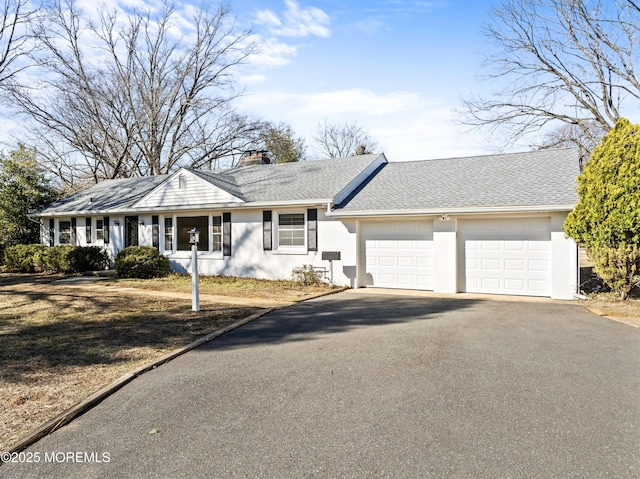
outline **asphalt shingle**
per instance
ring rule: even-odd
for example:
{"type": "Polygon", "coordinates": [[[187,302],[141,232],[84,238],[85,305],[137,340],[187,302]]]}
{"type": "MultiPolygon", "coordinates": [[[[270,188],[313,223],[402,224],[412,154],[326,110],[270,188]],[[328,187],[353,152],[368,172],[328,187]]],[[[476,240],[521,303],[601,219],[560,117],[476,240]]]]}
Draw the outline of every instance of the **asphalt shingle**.
{"type": "Polygon", "coordinates": [[[214,172],[191,170],[196,174],[214,185],[223,189],[246,202],[287,201],[318,199],[329,201],[339,193],[356,177],[378,158],[377,154],[332,159],[281,164],[257,165],[236,168],[220,172],[214,172]]]}
{"type": "Polygon", "coordinates": [[[42,215],[70,212],[99,212],[130,207],[166,179],[169,175],[156,176],[122,179],[105,180],[79,192],[54,202],[36,213],[42,215]]]}
{"type": "Polygon", "coordinates": [[[577,202],[576,179],[579,173],[578,149],[560,149],[519,153],[397,163],[391,162],[385,165],[342,204],[335,209],[344,213],[354,212],[412,210],[511,207],[573,205],[577,202]]]}

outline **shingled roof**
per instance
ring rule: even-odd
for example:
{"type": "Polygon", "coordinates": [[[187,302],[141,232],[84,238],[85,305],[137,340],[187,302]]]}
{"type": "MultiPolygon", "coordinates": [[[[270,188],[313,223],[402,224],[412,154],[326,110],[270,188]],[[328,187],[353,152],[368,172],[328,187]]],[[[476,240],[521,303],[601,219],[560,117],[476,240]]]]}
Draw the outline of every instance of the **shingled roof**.
{"type": "MultiPolygon", "coordinates": [[[[221,171],[213,171],[187,170],[213,185],[248,203],[291,202],[319,201],[323,202],[342,201],[345,190],[348,194],[358,185],[353,182],[363,181],[380,163],[387,161],[383,154],[373,154],[317,161],[247,166],[221,171]]],[[[33,214],[40,216],[79,214],[105,214],[111,212],[140,211],[134,206],[149,193],[166,181],[171,175],[153,176],[127,179],[105,180],[86,189],[51,204],[33,214]]]]}
{"type": "Polygon", "coordinates": [[[41,216],[80,212],[84,214],[89,214],[93,212],[103,212],[116,209],[121,210],[130,207],[157,186],[167,179],[168,175],[159,175],[155,176],[121,179],[105,180],[86,189],[52,203],[34,214],[41,216]]]}
{"type": "Polygon", "coordinates": [[[578,149],[558,149],[509,154],[505,154],[385,164],[348,198],[333,210],[336,215],[348,215],[413,212],[448,213],[489,209],[530,209],[541,208],[570,210],[577,203],[576,178],[579,174],[578,149]]]}
{"type": "Polygon", "coordinates": [[[217,172],[190,170],[195,174],[216,186],[247,202],[292,201],[303,201],[313,199],[330,201],[376,161],[382,158],[386,162],[383,155],[371,154],[315,161],[309,161],[278,164],[253,165],[217,172]]]}

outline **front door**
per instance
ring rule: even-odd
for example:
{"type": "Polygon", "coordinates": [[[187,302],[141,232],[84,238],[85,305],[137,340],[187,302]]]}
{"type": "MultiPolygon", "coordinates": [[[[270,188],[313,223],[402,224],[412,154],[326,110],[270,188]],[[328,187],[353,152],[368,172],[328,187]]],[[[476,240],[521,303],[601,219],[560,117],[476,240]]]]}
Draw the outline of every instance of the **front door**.
{"type": "Polygon", "coordinates": [[[134,246],[139,246],[139,238],[138,229],[139,223],[138,216],[125,216],[125,247],[134,246]]]}

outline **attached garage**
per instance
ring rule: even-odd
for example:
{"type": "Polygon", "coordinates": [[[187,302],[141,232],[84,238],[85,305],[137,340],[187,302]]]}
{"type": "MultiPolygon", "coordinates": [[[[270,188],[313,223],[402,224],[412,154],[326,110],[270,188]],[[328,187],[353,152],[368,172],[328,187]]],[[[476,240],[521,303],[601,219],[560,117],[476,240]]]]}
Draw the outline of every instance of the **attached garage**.
{"type": "Polygon", "coordinates": [[[364,258],[364,271],[361,276],[360,286],[433,290],[433,223],[430,219],[413,220],[375,221],[361,223],[360,240],[364,258]]]}
{"type": "Polygon", "coordinates": [[[458,289],[463,292],[539,296],[549,296],[551,292],[551,236],[550,217],[527,218],[479,219],[459,220],[458,229],[458,289]]]}

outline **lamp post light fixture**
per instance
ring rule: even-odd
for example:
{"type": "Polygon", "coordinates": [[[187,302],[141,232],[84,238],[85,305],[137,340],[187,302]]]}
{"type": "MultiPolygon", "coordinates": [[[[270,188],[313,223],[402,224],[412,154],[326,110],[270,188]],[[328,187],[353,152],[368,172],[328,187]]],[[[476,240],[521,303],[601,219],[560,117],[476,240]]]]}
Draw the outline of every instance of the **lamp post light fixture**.
{"type": "Polygon", "coordinates": [[[192,311],[200,311],[199,293],[198,272],[197,252],[199,240],[199,230],[195,227],[188,231],[189,235],[189,242],[192,246],[192,311]]]}

